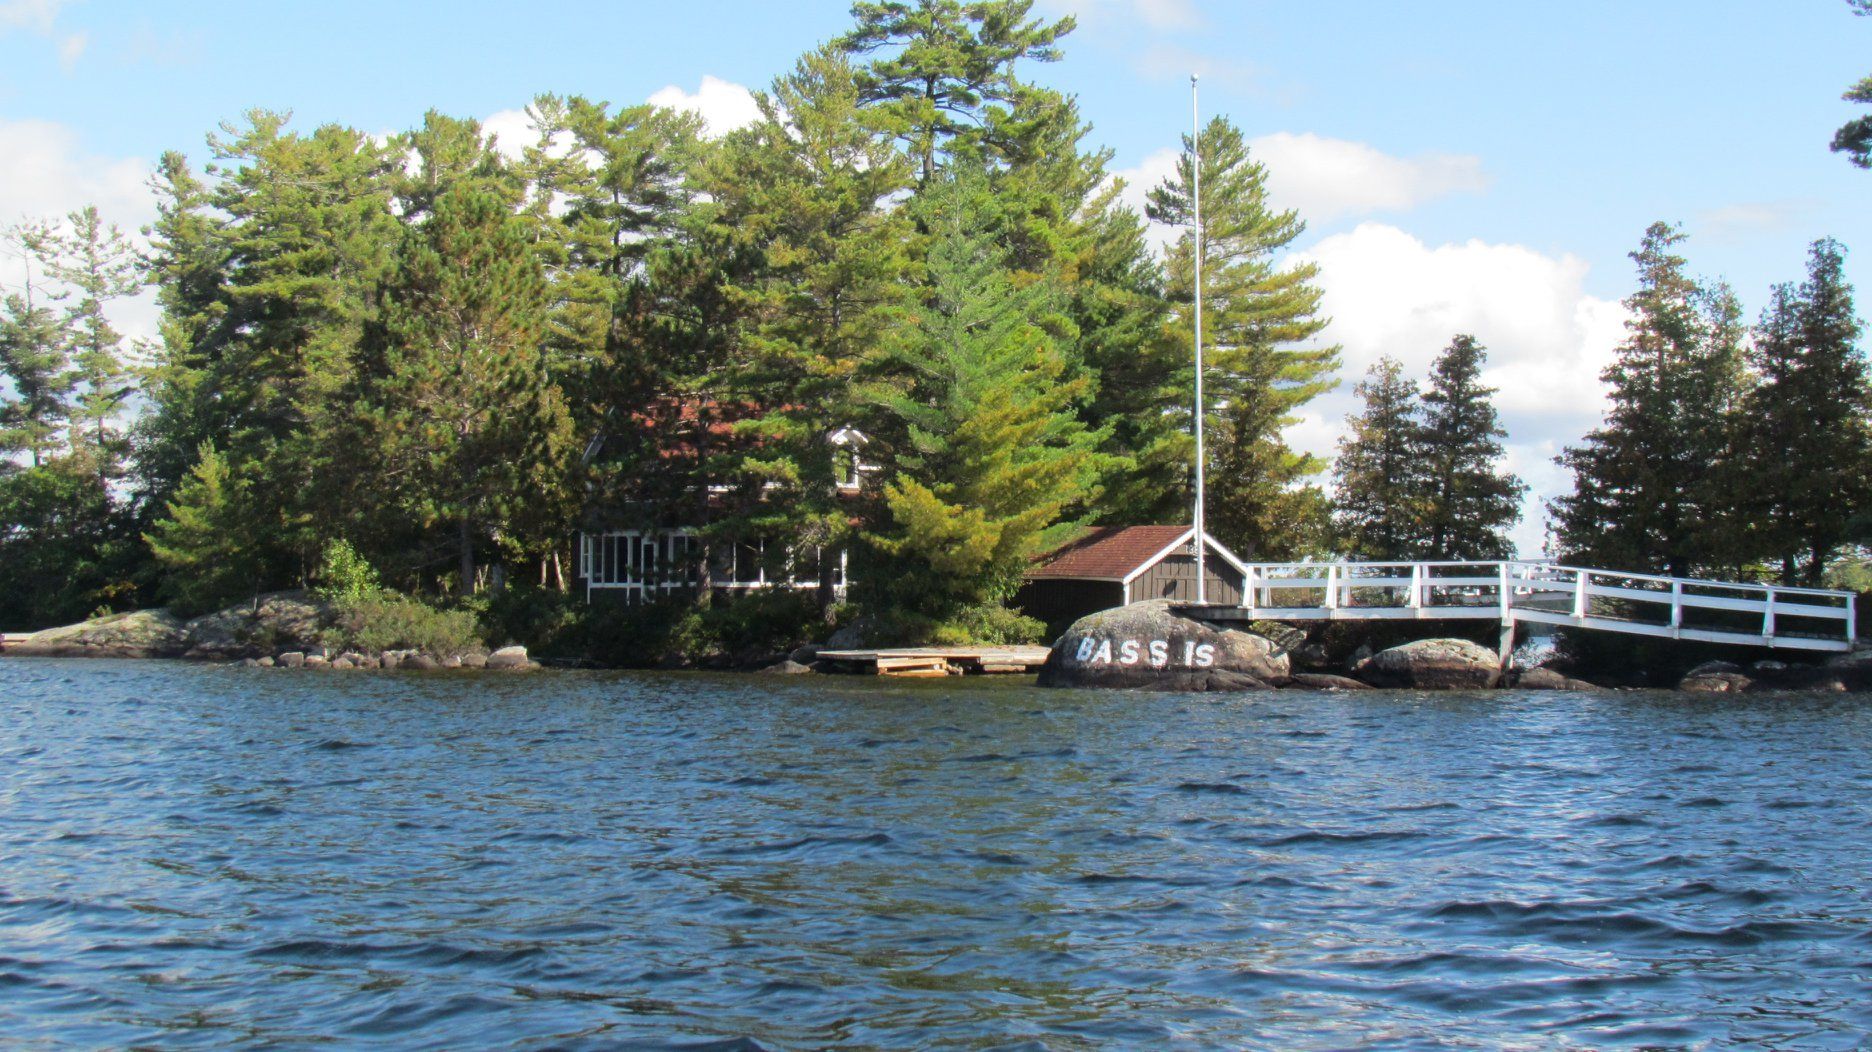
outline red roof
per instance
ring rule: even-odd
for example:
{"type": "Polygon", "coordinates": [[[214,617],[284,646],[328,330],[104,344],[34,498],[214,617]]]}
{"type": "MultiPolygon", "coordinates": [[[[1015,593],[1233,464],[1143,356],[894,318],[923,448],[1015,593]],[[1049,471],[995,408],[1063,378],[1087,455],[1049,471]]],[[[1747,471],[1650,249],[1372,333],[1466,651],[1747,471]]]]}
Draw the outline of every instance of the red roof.
{"type": "Polygon", "coordinates": [[[1189,526],[1149,526],[1095,527],[1069,543],[1039,558],[1026,575],[1029,579],[1054,578],[1122,580],[1144,565],[1190,530],[1189,526]]]}

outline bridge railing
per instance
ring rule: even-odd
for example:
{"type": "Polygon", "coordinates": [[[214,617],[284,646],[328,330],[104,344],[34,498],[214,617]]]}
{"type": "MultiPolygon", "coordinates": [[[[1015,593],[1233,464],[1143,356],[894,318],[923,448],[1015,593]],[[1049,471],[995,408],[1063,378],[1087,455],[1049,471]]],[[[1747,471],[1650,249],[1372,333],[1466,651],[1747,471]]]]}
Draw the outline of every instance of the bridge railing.
{"type": "Polygon", "coordinates": [[[1418,561],[1253,563],[1247,566],[1243,605],[1256,616],[1299,619],[1484,618],[1578,626],[1674,638],[1836,649],[1857,639],[1854,597],[1851,592],[1600,570],[1539,561],[1418,561]]]}

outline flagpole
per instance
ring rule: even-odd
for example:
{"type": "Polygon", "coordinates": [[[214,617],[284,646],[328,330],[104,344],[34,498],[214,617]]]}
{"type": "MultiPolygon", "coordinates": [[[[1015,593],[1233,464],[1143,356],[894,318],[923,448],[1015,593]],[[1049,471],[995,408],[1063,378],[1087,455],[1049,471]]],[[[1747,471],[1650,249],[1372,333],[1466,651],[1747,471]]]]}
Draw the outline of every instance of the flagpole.
{"type": "Polygon", "coordinates": [[[1192,178],[1193,234],[1192,251],[1194,278],[1194,348],[1195,380],[1194,389],[1195,485],[1193,514],[1196,578],[1195,595],[1197,604],[1206,604],[1206,541],[1204,484],[1205,480],[1203,366],[1202,293],[1203,232],[1201,219],[1200,130],[1197,91],[1197,75],[1193,73],[1190,78],[1192,95],[1192,178]]]}

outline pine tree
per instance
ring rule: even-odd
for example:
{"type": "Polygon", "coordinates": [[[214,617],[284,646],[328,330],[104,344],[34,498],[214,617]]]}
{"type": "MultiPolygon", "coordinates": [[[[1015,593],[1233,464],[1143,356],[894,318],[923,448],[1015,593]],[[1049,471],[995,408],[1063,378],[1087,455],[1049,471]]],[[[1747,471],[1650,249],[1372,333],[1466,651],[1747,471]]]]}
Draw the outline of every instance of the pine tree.
{"type": "Polygon", "coordinates": [[[71,448],[86,451],[102,481],[120,479],[127,447],[119,421],[124,404],[136,388],[125,359],[123,339],[106,318],[106,306],[136,292],[141,284],[134,251],[118,229],[104,222],[93,205],[68,214],[65,232],[55,238],[55,251],[49,261],[49,272],[72,290],[73,298],[64,320],[75,378],[81,387],[71,414],[71,448]]]}
{"type": "Polygon", "coordinates": [[[1421,479],[1420,553],[1432,559],[1483,560],[1508,558],[1514,551],[1508,532],[1520,518],[1520,501],[1527,488],[1518,478],[1499,469],[1505,434],[1490,398],[1496,390],[1482,385],[1479,378],[1486,351],[1471,335],[1457,335],[1433,364],[1416,445],[1420,460],[1415,472],[1421,479]]]}
{"type": "Polygon", "coordinates": [[[556,386],[549,381],[541,348],[545,325],[545,282],[528,242],[527,224],[512,213],[509,201],[483,187],[467,183],[445,191],[435,200],[427,221],[409,231],[398,254],[396,275],[386,290],[385,320],[356,391],[358,424],[349,433],[365,436],[355,446],[371,459],[359,468],[379,480],[380,507],[452,533],[461,593],[475,589],[478,552],[498,543],[524,550],[549,542],[538,507],[559,508],[571,450],[570,424],[556,386]]]}
{"type": "Polygon", "coordinates": [[[1844,251],[1838,243],[1825,238],[1812,244],[1805,283],[1778,285],[1758,327],[1750,358],[1761,379],[1747,406],[1751,518],[1759,524],[1756,539],[1761,551],[1779,562],[1783,582],[1819,584],[1830,556],[1849,538],[1849,523],[1872,499],[1872,439],[1867,364],[1857,343],[1862,329],[1854,314],[1851,286],[1843,279],[1844,251]]]}
{"type": "Polygon", "coordinates": [[[992,240],[994,201],[981,174],[961,174],[926,189],[917,202],[923,227],[932,231],[917,318],[884,347],[883,375],[867,389],[876,409],[870,429],[885,472],[884,506],[870,539],[892,562],[860,580],[885,605],[941,620],[1011,597],[1030,558],[1077,528],[1062,518],[1067,509],[1086,502],[1097,477],[1099,435],[1084,426],[1075,411],[1088,389],[1086,378],[1071,372],[1043,323],[1056,309],[1057,291],[1044,284],[1016,285],[1005,270],[1004,250],[992,240]]]}
{"type": "Polygon", "coordinates": [[[1035,107],[1031,88],[1016,77],[1016,65],[1023,60],[1050,62],[1058,59],[1057,41],[1075,27],[1071,16],[1051,22],[1028,18],[1033,0],[883,0],[862,0],[851,7],[857,25],[837,41],[848,53],[877,56],[857,71],[861,101],[878,109],[888,132],[903,142],[925,185],[937,176],[939,154],[961,151],[985,161],[996,157],[1017,161],[1029,155],[1020,145],[1033,141],[1037,123],[1062,119],[1058,110],[1035,107]]]}
{"type": "MultiPolygon", "coordinates": [[[[1859,167],[1872,169],[1872,116],[1861,116],[1850,121],[1838,129],[1831,145],[1832,151],[1846,154],[1851,163],[1859,167]]],[[[1844,101],[1860,104],[1872,104],[1872,76],[1868,76],[1855,84],[1842,95],[1844,101]]],[[[1847,0],[1857,16],[1872,16],[1872,0],[1847,0]]]]}
{"type": "Polygon", "coordinates": [[[211,445],[202,444],[197,462],[144,539],[163,572],[162,592],[176,611],[186,616],[218,609],[259,591],[263,573],[251,510],[247,506],[249,487],[211,445]]]}
{"type": "Polygon", "coordinates": [[[1743,391],[1733,299],[1722,286],[1706,290],[1685,274],[1686,261],[1673,251],[1684,236],[1666,223],[1652,224],[1633,258],[1639,269],[1639,289],[1624,302],[1632,316],[1615,360],[1602,374],[1612,404],[1602,425],[1557,459],[1574,473],[1574,490],[1548,506],[1563,557],[1585,564],[1686,576],[1698,569],[1727,565],[1729,557],[1720,528],[1735,497],[1710,469],[1732,445],[1731,423],[1743,391]]]}
{"type": "Polygon", "coordinates": [[[1363,401],[1363,411],[1348,420],[1348,434],[1340,440],[1334,475],[1334,531],[1339,552],[1349,557],[1376,560],[1399,560],[1420,555],[1427,507],[1424,499],[1419,392],[1416,383],[1403,377],[1401,364],[1386,356],[1375,364],[1354,391],[1363,401]]]}
{"type": "Polygon", "coordinates": [[[11,387],[11,397],[0,405],[0,453],[25,452],[34,468],[42,465],[56,453],[60,434],[71,413],[76,376],[71,367],[68,336],[52,306],[64,295],[48,287],[42,275],[55,254],[53,230],[45,223],[27,223],[6,230],[5,241],[24,269],[24,281],[17,292],[9,293],[0,307],[0,373],[11,387]]]}
{"type": "MultiPolygon", "coordinates": [[[[1273,558],[1291,556],[1318,544],[1324,525],[1322,495],[1304,480],[1324,470],[1323,460],[1293,451],[1281,437],[1304,404],[1335,386],[1339,348],[1314,341],[1329,320],[1319,314],[1321,291],[1314,283],[1318,268],[1310,262],[1279,268],[1274,257],[1306,229],[1295,211],[1273,212],[1267,197],[1265,168],[1251,157],[1241,132],[1220,116],[1204,128],[1201,144],[1206,397],[1210,404],[1215,451],[1211,465],[1212,530],[1225,545],[1273,558]]],[[[1194,173],[1188,137],[1175,174],[1150,193],[1148,215],[1158,223],[1187,228],[1192,218],[1194,173]]],[[[1170,251],[1168,297],[1176,307],[1175,338],[1184,348],[1192,346],[1193,240],[1187,232],[1170,251]]],[[[1194,374],[1186,364],[1181,388],[1191,392],[1194,374]]],[[[1194,393],[1186,393],[1178,403],[1192,405],[1194,393]]]]}
{"type": "MultiPolygon", "coordinates": [[[[857,373],[872,348],[884,340],[905,306],[909,224],[890,199],[909,184],[909,164],[875,133],[858,103],[854,74],[844,53],[829,47],[807,55],[759,101],[764,120],[731,136],[704,171],[708,194],[718,207],[712,222],[758,256],[735,276],[729,292],[745,309],[747,354],[723,384],[751,409],[742,441],[730,449],[723,475],[746,482],[746,501],[721,526],[727,542],[771,536],[828,551],[844,546],[852,534],[850,513],[839,493],[840,462],[863,451],[841,451],[832,444],[836,433],[857,422],[852,403],[857,373]]],[[[834,562],[820,559],[818,602],[829,613],[834,597],[834,562]]]]}

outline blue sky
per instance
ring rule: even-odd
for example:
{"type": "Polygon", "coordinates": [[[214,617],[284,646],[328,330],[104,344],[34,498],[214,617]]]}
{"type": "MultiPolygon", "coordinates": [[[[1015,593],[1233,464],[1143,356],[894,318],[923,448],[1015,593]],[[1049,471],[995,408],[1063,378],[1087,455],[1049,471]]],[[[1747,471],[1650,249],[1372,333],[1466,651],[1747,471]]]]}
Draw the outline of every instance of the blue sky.
{"type": "MultiPolygon", "coordinates": [[[[1872,68],[1872,19],[1853,17],[1843,0],[1529,4],[1479,3],[1311,5],[1191,0],[1040,0],[1036,11],[1080,17],[1061,63],[1028,74],[1075,94],[1118,169],[1141,185],[1162,172],[1188,117],[1187,72],[1202,72],[1204,112],[1229,114],[1256,142],[1279,199],[1300,208],[1312,227],[1296,249],[1320,264],[1336,340],[1345,346],[1347,384],[1295,430],[1296,440],[1330,453],[1357,375],[1381,352],[1420,370],[1453,332],[1473,331],[1491,348],[1516,465],[1543,496],[1565,483],[1545,460],[1595,421],[1598,371],[1616,341],[1632,274],[1625,255],[1654,218],[1684,223],[1694,271],[1731,280],[1753,317],[1773,282],[1799,279],[1807,243],[1828,234],[1849,246],[1849,273],[1863,290],[1872,281],[1872,177],[1825,149],[1833,129],[1854,114],[1838,95],[1872,68]]],[[[148,216],[140,175],[162,149],[181,148],[201,159],[204,133],[253,105],[293,110],[301,126],[336,120],[373,132],[408,128],[430,107],[507,124],[537,91],[689,103],[724,124],[746,109],[739,87],[757,88],[849,22],[845,4],[695,1],[685,4],[279,3],[0,0],[0,222],[95,202],[129,226],[148,216]]],[[[1537,514],[1521,530],[1524,548],[1539,542],[1537,514]]]]}

